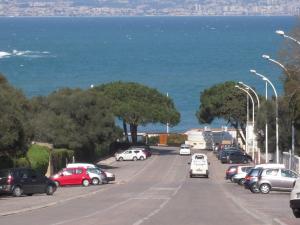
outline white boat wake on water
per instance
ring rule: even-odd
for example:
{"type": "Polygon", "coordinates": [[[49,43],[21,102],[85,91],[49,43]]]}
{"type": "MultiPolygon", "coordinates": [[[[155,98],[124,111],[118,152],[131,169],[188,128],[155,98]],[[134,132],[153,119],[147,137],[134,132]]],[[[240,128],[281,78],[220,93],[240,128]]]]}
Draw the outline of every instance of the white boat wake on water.
{"type": "Polygon", "coordinates": [[[19,51],[14,49],[14,50],[11,52],[0,51],[0,60],[1,58],[18,57],[23,57],[38,58],[47,57],[51,57],[50,52],[46,51],[29,51],[31,50],[19,51]]]}

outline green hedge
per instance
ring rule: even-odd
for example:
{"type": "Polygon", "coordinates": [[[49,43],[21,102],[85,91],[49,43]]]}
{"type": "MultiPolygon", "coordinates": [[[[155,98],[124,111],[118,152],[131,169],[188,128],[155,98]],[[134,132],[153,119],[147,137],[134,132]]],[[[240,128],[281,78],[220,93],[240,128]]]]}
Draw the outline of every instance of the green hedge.
{"type": "Polygon", "coordinates": [[[184,144],[187,139],[187,136],[183,134],[169,134],[167,140],[167,145],[172,146],[181,146],[179,145],[184,144]]]}
{"type": "Polygon", "coordinates": [[[50,149],[46,147],[38,145],[32,145],[29,149],[27,153],[27,158],[29,161],[32,169],[33,169],[40,172],[40,173],[45,174],[47,171],[49,160],[50,149]]]}
{"type": "Polygon", "coordinates": [[[22,157],[15,160],[15,167],[24,167],[28,168],[31,167],[29,160],[25,157],[22,157]]]}
{"type": "Polygon", "coordinates": [[[51,157],[53,166],[53,172],[55,173],[57,172],[66,166],[66,162],[67,163],[71,162],[74,155],[74,151],[73,150],[63,149],[53,149],[51,153],[51,157]]]}
{"type": "Polygon", "coordinates": [[[148,144],[151,145],[158,145],[159,143],[159,136],[152,136],[148,138],[148,144]]]}

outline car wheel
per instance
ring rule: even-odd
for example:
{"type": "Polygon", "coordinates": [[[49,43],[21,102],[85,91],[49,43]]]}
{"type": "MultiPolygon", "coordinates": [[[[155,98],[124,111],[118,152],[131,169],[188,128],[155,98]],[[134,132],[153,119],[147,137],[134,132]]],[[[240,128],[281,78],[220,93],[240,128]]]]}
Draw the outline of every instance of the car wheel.
{"type": "Polygon", "coordinates": [[[271,188],[269,184],[261,184],[259,190],[260,188],[260,192],[264,194],[268,194],[269,193],[271,188]]]}
{"type": "Polygon", "coordinates": [[[93,178],[92,181],[93,186],[94,185],[98,185],[100,183],[98,178],[93,178]]]}
{"type": "Polygon", "coordinates": [[[54,181],[54,182],[57,188],[58,186],[59,188],[60,184],[58,181],[54,181]]]}
{"type": "Polygon", "coordinates": [[[55,193],[55,189],[52,185],[48,185],[46,189],[46,194],[49,195],[53,195],[54,191],[55,193]]]}
{"type": "Polygon", "coordinates": [[[145,159],[142,155],[139,159],[143,161],[145,159]]]}
{"type": "Polygon", "coordinates": [[[15,186],[17,187],[14,187],[13,192],[14,193],[12,193],[14,197],[20,197],[22,195],[23,191],[19,186],[15,186]]]}
{"type": "Polygon", "coordinates": [[[292,210],[294,215],[296,218],[300,218],[300,209],[296,208],[293,208],[292,210]]]}
{"type": "Polygon", "coordinates": [[[118,160],[119,161],[123,161],[123,157],[119,157],[118,160]]]}
{"type": "Polygon", "coordinates": [[[89,186],[89,181],[86,179],[85,178],[82,182],[82,185],[85,187],[89,186]]]}
{"type": "Polygon", "coordinates": [[[252,184],[250,187],[250,191],[253,193],[259,193],[259,189],[256,183],[252,184]]]}
{"type": "Polygon", "coordinates": [[[243,178],[241,179],[240,179],[238,183],[240,184],[238,185],[244,185],[245,181],[245,179],[243,178]]]}
{"type": "Polygon", "coordinates": [[[137,157],[135,155],[133,158],[133,161],[137,161],[137,157]]]}
{"type": "Polygon", "coordinates": [[[231,182],[234,182],[234,178],[232,177],[230,178],[231,182]]]}

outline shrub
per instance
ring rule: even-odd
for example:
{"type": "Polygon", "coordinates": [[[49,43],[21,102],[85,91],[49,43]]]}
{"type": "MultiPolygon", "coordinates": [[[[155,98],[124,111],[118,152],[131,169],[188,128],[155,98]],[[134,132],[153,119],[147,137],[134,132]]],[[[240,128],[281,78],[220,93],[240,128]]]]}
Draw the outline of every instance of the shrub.
{"type": "Polygon", "coordinates": [[[33,169],[40,172],[41,174],[45,174],[47,171],[49,160],[50,149],[44,146],[36,145],[32,145],[29,149],[27,153],[27,157],[30,163],[32,169],[33,169]]]}
{"type": "Polygon", "coordinates": [[[51,157],[53,166],[53,172],[55,173],[57,172],[66,166],[67,163],[71,162],[74,155],[74,151],[73,150],[65,149],[61,148],[63,149],[53,149],[51,153],[51,157]]]}
{"type": "Polygon", "coordinates": [[[10,168],[13,167],[13,161],[10,157],[6,156],[0,156],[0,169],[10,168]]]}
{"type": "Polygon", "coordinates": [[[179,146],[184,143],[187,139],[187,136],[183,134],[169,134],[167,140],[167,144],[170,146],[179,146]]]}
{"type": "Polygon", "coordinates": [[[15,160],[15,167],[27,167],[25,168],[31,167],[29,160],[25,157],[22,157],[15,160]]]}
{"type": "Polygon", "coordinates": [[[159,136],[151,136],[153,137],[149,137],[148,140],[148,144],[151,145],[158,145],[159,141],[159,136]]]}

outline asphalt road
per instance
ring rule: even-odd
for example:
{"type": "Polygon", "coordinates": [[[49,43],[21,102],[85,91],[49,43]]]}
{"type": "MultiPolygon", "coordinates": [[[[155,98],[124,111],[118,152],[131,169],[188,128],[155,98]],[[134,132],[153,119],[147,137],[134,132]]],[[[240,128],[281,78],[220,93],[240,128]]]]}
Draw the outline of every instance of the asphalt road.
{"type": "Polygon", "coordinates": [[[267,195],[259,194],[254,194],[238,185],[224,180],[224,172],[228,165],[222,165],[210,152],[206,152],[211,163],[210,168],[210,178],[188,178],[190,156],[179,156],[177,148],[161,148],[154,151],[155,155],[144,161],[130,162],[114,162],[108,169],[116,174],[118,180],[113,184],[86,187],[69,187],[59,188],[54,196],[36,195],[29,197],[14,198],[10,197],[0,197],[0,225],[75,225],[79,224],[90,225],[200,225],[228,225],[241,225],[285,224],[289,225],[300,224],[300,220],[294,218],[289,207],[289,193],[279,192],[273,192],[267,195]]]}

